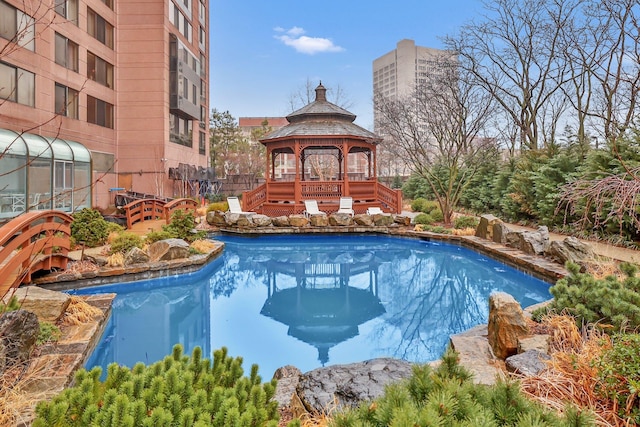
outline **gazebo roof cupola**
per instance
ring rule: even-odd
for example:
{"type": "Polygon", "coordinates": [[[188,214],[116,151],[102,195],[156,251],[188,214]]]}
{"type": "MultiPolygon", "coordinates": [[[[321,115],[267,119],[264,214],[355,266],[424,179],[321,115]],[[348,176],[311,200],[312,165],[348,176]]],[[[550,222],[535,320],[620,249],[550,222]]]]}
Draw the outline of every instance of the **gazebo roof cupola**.
{"type": "Polygon", "coordinates": [[[355,124],[356,115],[326,100],[326,88],[320,83],[316,89],[316,99],[312,102],[285,117],[290,124],[271,133],[261,140],[262,144],[272,140],[285,137],[300,136],[351,136],[365,139],[371,142],[378,142],[382,139],[375,134],[355,124]]]}

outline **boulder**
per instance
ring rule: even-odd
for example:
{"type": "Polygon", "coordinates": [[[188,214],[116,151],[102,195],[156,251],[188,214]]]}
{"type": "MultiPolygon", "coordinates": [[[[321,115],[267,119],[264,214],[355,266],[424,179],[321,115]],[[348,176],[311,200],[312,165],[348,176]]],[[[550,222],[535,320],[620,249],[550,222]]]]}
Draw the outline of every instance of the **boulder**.
{"type": "Polygon", "coordinates": [[[0,374],[10,367],[28,361],[31,354],[36,344],[40,329],[38,318],[34,313],[22,309],[8,312],[0,316],[0,374]]]}
{"type": "Polygon", "coordinates": [[[251,219],[252,219],[253,224],[257,227],[267,227],[272,225],[272,222],[270,217],[266,215],[258,214],[254,214],[251,219]]]}
{"type": "Polygon", "coordinates": [[[280,216],[276,217],[273,217],[271,220],[273,225],[277,227],[289,227],[290,225],[288,216],[280,216]]]}
{"type": "Polygon", "coordinates": [[[367,226],[368,227],[374,225],[374,223],[373,216],[365,214],[355,214],[353,218],[353,222],[357,225],[363,226],[367,226]]]}
{"type": "Polygon", "coordinates": [[[492,240],[493,238],[493,228],[494,224],[501,221],[500,219],[491,214],[481,215],[479,224],[476,229],[475,236],[480,238],[492,240]]]}
{"type": "Polygon", "coordinates": [[[393,218],[394,218],[394,222],[401,225],[408,226],[411,224],[411,219],[409,216],[401,215],[394,215],[393,218]]]}
{"type": "Polygon", "coordinates": [[[324,214],[318,214],[314,215],[311,215],[309,219],[311,225],[315,227],[325,227],[329,225],[329,221],[327,216],[324,214]]]}
{"type": "Polygon", "coordinates": [[[207,212],[206,217],[206,221],[209,225],[217,227],[222,227],[226,226],[226,222],[224,214],[224,212],[215,210],[217,211],[211,211],[207,212]]]}
{"type": "Polygon", "coordinates": [[[256,215],[254,214],[238,214],[238,218],[235,224],[238,227],[243,227],[243,228],[256,226],[255,225],[253,221],[253,217],[256,215]]]}
{"type": "Polygon", "coordinates": [[[371,217],[373,217],[374,224],[377,226],[389,226],[393,224],[394,224],[394,220],[392,216],[391,215],[381,214],[375,214],[371,217]]]}
{"type": "Polygon", "coordinates": [[[13,292],[8,293],[4,300],[6,304],[9,300],[12,294],[19,300],[21,310],[26,310],[35,314],[39,321],[47,321],[53,323],[60,319],[66,310],[70,302],[70,297],[68,294],[41,288],[37,286],[22,286],[13,292]]]}
{"type": "Polygon", "coordinates": [[[556,241],[552,241],[546,252],[546,255],[556,261],[563,265],[568,261],[576,263],[580,265],[590,260],[593,260],[595,255],[590,245],[581,241],[574,237],[567,237],[562,242],[556,241]]]}
{"type": "Polygon", "coordinates": [[[508,357],[505,361],[505,366],[507,371],[528,377],[537,375],[547,368],[545,361],[552,359],[548,354],[535,350],[528,350],[528,351],[508,357]]]}
{"type": "Polygon", "coordinates": [[[528,337],[524,337],[519,339],[518,346],[518,353],[523,353],[532,350],[536,350],[543,353],[548,354],[549,352],[549,348],[550,336],[546,334],[539,334],[528,337]]]}
{"type": "Polygon", "coordinates": [[[500,359],[504,359],[512,355],[517,353],[519,339],[528,335],[528,329],[526,317],[518,302],[509,294],[502,292],[496,292],[491,294],[489,299],[488,340],[495,356],[500,359]]]}
{"type": "Polygon", "coordinates": [[[506,244],[507,242],[507,235],[510,231],[507,225],[501,221],[494,223],[493,228],[493,240],[495,243],[506,244]]]}
{"type": "Polygon", "coordinates": [[[161,261],[165,261],[189,257],[189,244],[181,239],[171,238],[173,239],[167,239],[152,243],[149,247],[148,250],[150,261],[154,262],[161,261]]]}
{"type": "Polygon", "coordinates": [[[237,226],[237,223],[240,217],[240,214],[236,213],[226,212],[224,214],[225,226],[231,226],[229,227],[237,226]]]}
{"type": "Polygon", "coordinates": [[[491,385],[495,384],[497,379],[505,377],[495,360],[487,339],[487,325],[480,325],[462,333],[450,336],[450,342],[451,346],[458,354],[459,360],[459,364],[473,374],[473,380],[475,384],[491,385]]]}
{"type": "Polygon", "coordinates": [[[336,213],[329,214],[329,224],[332,226],[349,226],[353,225],[353,219],[351,215],[346,213],[336,213]]]}
{"type": "Polygon", "coordinates": [[[279,406],[285,406],[290,404],[293,396],[296,392],[296,388],[299,382],[300,377],[302,374],[300,370],[296,367],[291,365],[287,365],[279,368],[273,373],[273,378],[278,380],[275,393],[273,399],[278,402],[279,406]]]}
{"type": "Polygon", "coordinates": [[[303,227],[308,225],[309,223],[309,219],[308,219],[303,215],[294,214],[289,216],[289,222],[290,226],[295,227],[303,227]]]}
{"type": "Polygon", "coordinates": [[[128,265],[144,263],[148,263],[150,258],[147,252],[137,247],[133,247],[125,254],[124,259],[124,266],[128,265]]]}
{"type": "Polygon", "coordinates": [[[412,375],[412,363],[400,360],[388,358],[380,358],[352,364],[330,366],[316,369],[302,375],[296,389],[296,393],[306,410],[312,413],[325,413],[345,407],[355,407],[363,401],[370,401],[379,397],[383,394],[386,385],[408,378],[412,375]]]}
{"type": "Polygon", "coordinates": [[[549,246],[549,237],[548,228],[545,226],[541,226],[535,231],[527,231],[509,232],[507,235],[507,244],[520,250],[528,254],[537,255],[541,255],[545,253],[549,246]]]}

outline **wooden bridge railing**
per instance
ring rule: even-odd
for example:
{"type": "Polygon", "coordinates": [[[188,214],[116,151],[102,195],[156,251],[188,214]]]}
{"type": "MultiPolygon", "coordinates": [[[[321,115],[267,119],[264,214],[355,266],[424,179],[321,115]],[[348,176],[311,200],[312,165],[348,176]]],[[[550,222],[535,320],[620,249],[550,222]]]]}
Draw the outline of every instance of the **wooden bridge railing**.
{"type": "Polygon", "coordinates": [[[21,284],[30,282],[33,273],[40,270],[51,270],[55,268],[65,269],[67,265],[70,246],[70,225],[73,219],[70,215],[60,211],[52,210],[27,212],[15,218],[0,228],[0,298],[4,297],[12,288],[17,287],[21,284]]]}
{"type": "Polygon", "coordinates": [[[188,198],[182,198],[178,199],[175,199],[169,202],[164,205],[164,217],[167,224],[170,223],[171,217],[174,211],[178,210],[191,211],[195,212],[198,207],[198,202],[192,199],[188,198]]]}
{"type": "Polygon", "coordinates": [[[133,224],[147,220],[164,219],[165,215],[164,207],[166,203],[165,201],[156,199],[142,199],[138,200],[135,200],[129,203],[122,208],[125,212],[127,223],[127,228],[130,230],[133,224]]]}

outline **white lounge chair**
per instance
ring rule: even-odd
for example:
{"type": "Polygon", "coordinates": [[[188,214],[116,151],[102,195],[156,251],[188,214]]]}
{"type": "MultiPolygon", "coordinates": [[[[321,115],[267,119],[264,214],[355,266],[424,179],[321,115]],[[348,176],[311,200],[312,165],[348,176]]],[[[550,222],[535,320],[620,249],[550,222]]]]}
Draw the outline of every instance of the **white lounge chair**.
{"type": "Polygon", "coordinates": [[[368,214],[366,215],[384,214],[384,212],[378,207],[369,207],[366,212],[368,214]]]}
{"type": "Polygon", "coordinates": [[[351,197],[341,197],[340,200],[339,211],[338,209],[337,213],[346,213],[353,217],[354,213],[353,207],[353,201],[351,197]]]}
{"type": "Polygon", "coordinates": [[[306,200],[304,201],[305,205],[305,210],[303,213],[307,218],[311,216],[312,215],[326,215],[326,212],[322,211],[319,210],[318,205],[316,200],[306,200]]]}
{"type": "Polygon", "coordinates": [[[242,214],[255,214],[255,212],[249,212],[243,211],[239,200],[238,197],[227,197],[227,200],[229,208],[229,212],[233,213],[242,214]]]}

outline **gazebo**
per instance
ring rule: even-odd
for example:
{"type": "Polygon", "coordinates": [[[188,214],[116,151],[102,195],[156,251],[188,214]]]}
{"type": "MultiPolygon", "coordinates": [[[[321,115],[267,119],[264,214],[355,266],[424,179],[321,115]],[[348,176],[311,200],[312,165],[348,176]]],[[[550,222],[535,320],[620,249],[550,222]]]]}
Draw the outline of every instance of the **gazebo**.
{"type": "Polygon", "coordinates": [[[318,202],[320,210],[329,213],[338,211],[340,197],[352,196],[354,213],[364,213],[370,207],[379,207],[386,212],[400,213],[402,206],[402,190],[394,190],[378,182],[376,168],[376,146],[383,138],[353,123],[356,116],[348,111],[326,100],[326,88],[320,83],[316,89],[316,100],[287,116],[288,125],[271,133],[260,141],[266,148],[266,162],[265,183],[256,189],[242,193],[242,210],[258,212],[270,216],[297,214],[304,212],[304,201],[313,199],[318,202]]]}

